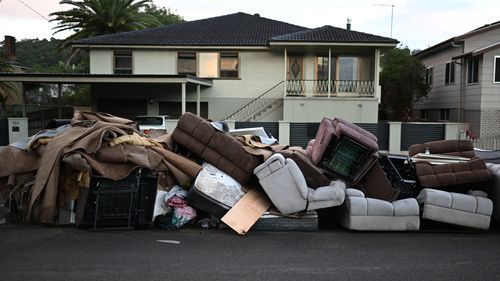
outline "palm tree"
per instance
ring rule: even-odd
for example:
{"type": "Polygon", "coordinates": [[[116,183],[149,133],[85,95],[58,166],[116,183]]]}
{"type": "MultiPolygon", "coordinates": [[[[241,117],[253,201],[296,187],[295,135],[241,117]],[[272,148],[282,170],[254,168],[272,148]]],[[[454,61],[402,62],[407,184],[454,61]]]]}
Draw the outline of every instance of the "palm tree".
{"type": "MultiPolygon", "coordinates": [[[[5,111],[6,103],[8,99],[14,99],[14,97],[19,90],[20,90],[19,83],[14,82],[10,82],[6,81],[8,82],[0,82],[0,107],[1,105],[0,111],[5,111]]],[[[0,56],[0,72],[10,72],[14,71],[14,70],[10,64],[6,62],[4,57],[2,53],[0,56]]]]}
{"type": "Polygon", "coordinates": [[[63,0],[59,3],[71,5],[74,7],[68,10],[51,13],[50,16],[55,16],[51,21],[58,22],[54,34],[64,31],[74,31],[74,33],[62,41],[57,45],[56,49],[60,51],[68,47],[72,41],[79,39],[108,34],[127,31],[137,30],[153,26],[161,25],[155,16],[143,12],[141,11],[152,5],[152,0],[85,0],[79,1],[67,0],[63,0]]]}

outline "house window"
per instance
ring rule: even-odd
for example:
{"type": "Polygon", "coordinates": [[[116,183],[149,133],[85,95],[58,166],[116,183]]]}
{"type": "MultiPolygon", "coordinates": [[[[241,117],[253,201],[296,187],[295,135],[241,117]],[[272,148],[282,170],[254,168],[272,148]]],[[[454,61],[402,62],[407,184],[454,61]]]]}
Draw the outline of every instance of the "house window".
{"type": "Polygon", "coordinates": [[[429,109],[420,109],[420,119],[423,120],[428,120],[429,118],[429,109]]]}
{"type": "Polygon", "coordinates": [[[335,57],[331,57],[331,59],[332,63],[329,62],[329,58],[325,56],[318,56],[317,59],[316,70],[317,68],[317,80],[328,80],[329,70],[330,66],[330,70],[331,80],[335,80],[335,73],[336,59],[335,57]]]}
{"type": "Polygon", "coordinates": [[[433,82],[433,67],[428,67],[426,70],[426,84],[431,87],[433,82]]]}
{"type": "Polygon", "coordinates": [[[470,84],[474,83],[478,83],[479,65],[479,58],[472,58],[467,61],[467,83],[470,84]]]}
{"type": "Polygon", "coordinates": [[[450,63],[446,63],[445,79],[445,83],[446,85],[450,84],[454,84],[455,80],[455,62],[448,62],[450,63]]]}
{"type": "Polygon", "coordinates": [[[217,78],[218,76],[218,53],[211,53],[203,52],[198,55],[199,59],[199,63],[198,74],[199,77],[208,78],[217,78]]]}
{"type": "Polygon", "coordinates": [[[120,50],[118,51],[114,51],[114,73],[117,74],[132,74],[132,51],[126,50],[120,50]]]}
{"type": "Polygon", "coordinates": [[[353,81],[358,79],[358,57],[339,57],[339,92],[355,92],[357,89],[356,85],[353,81]]]}
{"type": "Polygon", "coordinates": [[[183,74],[196,75],[196,53],[194,52],[178,52],[177,65],[177,70],[178,74],[183,74]]]}
{"type": "Polygon", "coordinates": [[[495,56],[494,61],[494,83],[500,83],[500,56],[495,56]]]}
{"type": "Polygon", "coordinates": [[[238,53],[232,52],[221,52],[220,55],[220,77],[223,78],[236,78],[239,76],[238,71],[238,53]]]}
{"type": "Polygon", "coordinates": [[[440,120],[449,120],[450,110],[451,109],[441,109],[440,112],[440,120]]]}
{"type": "Polygon", "coordinates": [[[358,58],[356,57],[339,57],[339,80],[357,80],[358,78],[358,58]]]}

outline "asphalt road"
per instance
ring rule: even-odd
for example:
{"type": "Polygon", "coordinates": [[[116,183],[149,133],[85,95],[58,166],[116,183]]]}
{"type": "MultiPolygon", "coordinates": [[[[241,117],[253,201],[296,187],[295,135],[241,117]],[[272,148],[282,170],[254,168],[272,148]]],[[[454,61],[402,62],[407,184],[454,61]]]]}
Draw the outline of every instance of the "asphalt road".
{"type": "Polygon", "coordinates": [[[287,280],[500,280],[500,232],[429,231],[409,233],[394,233],[352,232],[340,229],[324,230],[317,232],[265,232],[251,231],[245,236],[239,236],[228,229],[200,229],[125,231],[91,232],[70,227],[49,227],[9,225],[0,225],[0,280],[287,280]]]}

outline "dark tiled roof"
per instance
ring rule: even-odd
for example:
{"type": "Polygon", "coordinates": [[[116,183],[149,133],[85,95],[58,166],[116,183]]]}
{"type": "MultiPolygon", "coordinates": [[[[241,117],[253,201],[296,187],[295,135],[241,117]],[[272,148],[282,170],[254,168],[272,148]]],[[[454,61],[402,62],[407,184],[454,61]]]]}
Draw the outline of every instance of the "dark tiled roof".
{"type": "Polygon", "coordinates": [[[396,39],[374,35],[366,33],[349,30],[330,26],[325,26],[313,29],[301,31],[289,34],[275,36],[270,39],[271,42],[325,42],[360,43],[386,43],[395,44],[400,43],[396,39]]]}
{"type": "Polygon", "coordinates": [[[233,14],[176,24],[134,31],[99,36],[77,40],[72,44],[113,45],[151,45],[174,46],[268,46],[268,39],[274,36],[306,30],[307,28],[261,17],[257,15],[251,15],[240,12],[233,14]]]}

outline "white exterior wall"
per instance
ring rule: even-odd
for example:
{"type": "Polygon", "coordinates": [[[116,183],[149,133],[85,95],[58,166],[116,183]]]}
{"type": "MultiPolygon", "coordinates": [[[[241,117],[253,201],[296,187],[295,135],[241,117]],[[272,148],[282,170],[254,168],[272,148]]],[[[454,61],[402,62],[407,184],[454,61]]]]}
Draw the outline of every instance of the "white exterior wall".
{"type": "Polygon", "coordinates": [[[459,108],[460,87],[461,67],[458,63],[455,66],[455,83],[453,84],[445,85],[445,79],[446,63],[451,62],[451,58],[461,53],[462,49],[461,47],[453,47],[444,51],[422,59],[422,63],[427,67],[433,67],[433,80],[431,92],[428,94],[427,98],[416,104],[416,108],[418,109],[422,108],[431,109],[459,108]]]}
{"type": "Polygon", "coordinates": [[[239,51],[240,67],[240,75],[239,79],[213,79],[213,87],[207,88],[202,91],[202,96],[208,97],[209,105],[209,116],[213,119],[222,119],[227,117],[257,97],[284,80],[284,53],[277,53],[266,51],[239,51]]]}
{"type": "Polygon", "coordinates": [[[297,98],[289,97],[284,99],[284,120],[291,122],[319,122],[324,116],[335,117],[340,117],[354,123],[378,123],[378,100],[374,98],[297,98]]]}
{"type": "Polygon", "coordinates": [[[213,87],[203,90],[204,94],[214,98],[219,97],[244,98],[254,98],[263,93],[280,82],[284,79],[283,67],[284,59],[283,53],[274,53],[267,51],[239,51],[240,67],[240,75],[239,79],[213,79],[213,87]]]}
{"type": "Polygon", "coordinates": [[[177,53],[176,51],[156,50],[134,50],[133,53],[133,68],[134,74],[177,74],[177,70],[176,63],[177,53]]]}
{"type": "Polygon", "coordinates": [[[491,30],[484,32],[479,33],[475,35],[468,37],[465,40],[465,48],[464,53],[470,52],[486,46],[488,46],[499,42],[500,34],[500,28],[496,28],[498,29],[491,30]]]}
{"type": "Polygon", "coordinates": [[[90,53],[90,73],[95,74],[112,74],[113,72],[113,51],[111,50],[91,50],[90,53]]]}
{"type": "Polygon", "coordinates": [[[495,56],[500,56],[500,47],[495,49],[487,52],[483,54],[482,67],[482,75],[479,77],[481,82],[481,108],[500,109],[500,83],[494,83],[494,62],[495,56]]]}

